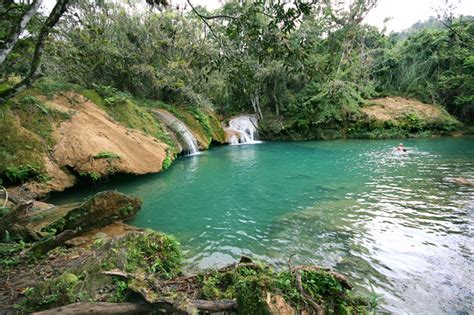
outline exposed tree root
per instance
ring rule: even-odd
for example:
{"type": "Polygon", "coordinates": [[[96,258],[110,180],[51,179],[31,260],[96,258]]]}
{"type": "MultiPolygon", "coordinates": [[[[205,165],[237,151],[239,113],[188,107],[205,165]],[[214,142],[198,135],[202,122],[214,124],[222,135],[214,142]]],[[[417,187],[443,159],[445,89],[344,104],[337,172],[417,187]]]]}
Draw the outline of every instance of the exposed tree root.
{"type": "Polygon", "coordinates": [[[299,269],[295,274],[296,278],[296,284],[297,288],[300,293],[304,298],[304,299],[315,311],[317,315],[323,315],[325,314],[324,310],[320,305],[316,303],[312,297],[304,290],[302,283],[302,279],[301,274],[299,269]]]}

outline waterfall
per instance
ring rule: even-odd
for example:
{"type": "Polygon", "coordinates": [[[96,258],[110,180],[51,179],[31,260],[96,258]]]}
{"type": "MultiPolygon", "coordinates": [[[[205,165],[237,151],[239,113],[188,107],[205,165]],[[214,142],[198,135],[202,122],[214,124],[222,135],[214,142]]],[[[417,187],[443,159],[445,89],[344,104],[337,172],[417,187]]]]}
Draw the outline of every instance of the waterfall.
{"type": "Polygon", "coordinates": [[[164,122],[167,127],[178,136],[181,141],[181,145],[184,145],[183,150],[188,155],[194,155],[199,153],[197,141],[186,125],[169,112],[165,110],[160,109],[155,111],[156,114],[161,121],[164,122]]]}
{"type": "Polygon", "coordinates": [[[244,115],[235,117],[229,121],[229,127],[226,129],[233,134],[229,137],[228,141],[231,145],[242,144],[250,144],[259,143],[261,142],[256,140],[258,135],[257,131],[258,121],[255,115],[244,115]]]}

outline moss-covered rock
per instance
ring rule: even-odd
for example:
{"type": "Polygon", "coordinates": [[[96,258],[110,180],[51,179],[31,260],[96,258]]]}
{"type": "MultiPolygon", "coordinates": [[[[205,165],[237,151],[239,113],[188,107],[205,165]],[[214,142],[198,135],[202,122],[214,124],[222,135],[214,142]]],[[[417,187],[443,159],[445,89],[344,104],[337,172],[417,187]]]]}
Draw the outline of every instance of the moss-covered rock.
{"type": "Polygon", "coordinates": [[[0,218],[0,237],[5,239],[7,235],[12,239],[21,239],[27,241],[37,241],[49,236],[54,236],[66,230],[70,230],[84,232],[99,227],[104,227],[116,221],[124,220],[133,216],[140,208],[141,202],[138,198],[130,197],[120,193],[111,191],[98,193],[82,204],[75,204],[57,207],[51,205],[33,201],[22,204],[0,218]]]}

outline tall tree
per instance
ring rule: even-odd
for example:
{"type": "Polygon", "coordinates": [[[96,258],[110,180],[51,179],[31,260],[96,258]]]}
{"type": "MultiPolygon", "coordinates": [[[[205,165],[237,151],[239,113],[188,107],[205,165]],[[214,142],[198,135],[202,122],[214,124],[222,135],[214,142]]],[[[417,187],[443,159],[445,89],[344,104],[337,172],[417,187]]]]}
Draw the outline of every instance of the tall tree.
{"type": "MultiPolygon", "coordinates": [[[[34,0],[26,9],[24,13],[19,20],[14,22],[10,32],[8,36],[4,40],[0,41],[0,67],[6,58],[13,48],[20,36],[25,30],[27,25],[42,4],[43,0],[34,0]]],[[[12,2],[8,3],[6,0],[4,4],[1,5],[2,16],[3,18],[8,14],[7,12],[13,9],[12,7],[16,5],[12,2]]]]}
{"type": "Polygon", "coordinates": [[[3,102],[13,96],[17,93],[31,85],[40,75],[40,66],[44,51],[45,43],[51,31],[57,23],[66,10],[69,0],[58,0],[55,5],[50,14],[44,23],[41,29],[37,39],[32,61],[30,66],[30,70],[28,75],[24,78],[16,85],[0,93],[0,102],[3,102]]]}

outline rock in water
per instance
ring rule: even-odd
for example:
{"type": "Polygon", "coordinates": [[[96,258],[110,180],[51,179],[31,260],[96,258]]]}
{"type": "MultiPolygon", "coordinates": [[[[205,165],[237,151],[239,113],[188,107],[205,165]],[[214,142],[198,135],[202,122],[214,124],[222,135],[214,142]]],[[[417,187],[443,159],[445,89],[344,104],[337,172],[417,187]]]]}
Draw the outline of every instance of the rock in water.
{"type": "Polygon", "coordinates": [[[453,180],[454,184],[461,186],[474,186],[474,182],[471,181],[467,179],[462,177],[458,177],[453,180]]]}

